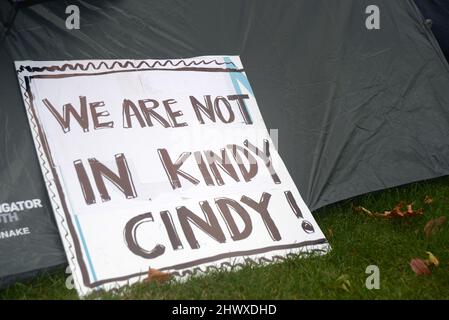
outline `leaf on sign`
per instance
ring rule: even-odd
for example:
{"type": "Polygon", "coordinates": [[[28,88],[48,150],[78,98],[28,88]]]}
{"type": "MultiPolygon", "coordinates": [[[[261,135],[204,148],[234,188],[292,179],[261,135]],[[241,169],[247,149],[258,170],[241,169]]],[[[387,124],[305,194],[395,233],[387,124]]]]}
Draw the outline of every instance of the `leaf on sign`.
{"type": "Polygon", "coordinates": [[[164,282],[170,279],[171,278],[171,274],[166,272],[163,272],[157,269],[151,268],[149,268],[148,275],[148,276],[145,280],[145,282],[152,282],[154,281],[158,283],[159,284],[164,282]]]}
{"type": "Polygon", "coordinates": [[[434,265],[436,267],[440,266],[439,265],[439,261],[431,252],[427,251],[426,252],[428,255],[428,259],[425,261],[427,265],[434,265]]]}
{"type": "Polygon", "coordinates": [[[444,216],[440,216],[440,217],[429,220],[426,224],[424,228],[424,233],[426,237],[428,237],[433,234],[437,232],[440,228],[447,220],[448,219],[444,216]]]}
{"type": "Polygon", "coordinates": [[[408,204],[404,210],[404,206],[403,202],[399,202],[392,210],[388,211],[384,211],[383,213],[377,212],[373,212],[361,206],[355,206],[354,208],[355,212],[367,214],[368,216],[386,218],[388,219],[393,218],[399,218],[415,216],[419,216],[423,214],[422,208],[415,210],[413,208],[413,203],[408,204]]]}
{"type": "Polygon", "coordinates": [[[345,291],[349,292],[351,287],[351,282],[350,284],[349,276],[346,274],[342,274],[344,275],[339,276],[336,281],[339,288],[344,290],[345,291]]]}
{"type": "Polygon", "coordinates": [[[419,258],[415,258],[410,261],[410,265],[415,274],[420,275],[428,275],[432,273],[424,260],[419,258]]]}
{"type": "Polygon", "coordinates": [[[429,197],[431,196],[426,195],[424,199],[424,203],[426,204],[430,204],[433,203],[433,198],[429,197]]]}

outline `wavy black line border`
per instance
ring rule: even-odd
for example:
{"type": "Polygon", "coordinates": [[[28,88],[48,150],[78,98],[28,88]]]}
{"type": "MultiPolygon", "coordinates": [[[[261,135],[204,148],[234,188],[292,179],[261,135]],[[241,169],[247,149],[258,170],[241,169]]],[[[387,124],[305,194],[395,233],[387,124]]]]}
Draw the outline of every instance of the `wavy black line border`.
{"type": "MultiPolygon", "coordinates": [[[[34,99],[30,84],[33,78],[54,78],[68,76],[72,77],[86,75],[84,72],[93,69],[97,71],[104,69],[108,71],[87,74],[90,75],[97,75],[118,72],[133,71],[163,70],[182,71],[245,72],[231,62],[220,62],[216,60],[193,60],[187,63],[184,59],[179,59],[176,63],[169,59],[162,62],[158,59],[151,64],[144,60],[136,64],[136,60],[112,60],[110,66],[107,61],[99,61],[96,66],[92,61],[85,64],[78,62],[74,64],[68,63],[61,65],[34,67],[22,65],[16,70],[23,93],[23,97],[34,137],[36,147],[41,164],[41,168],[54,209],[59,217],[59,223],[64,231],[63,237],[67,245],[73,267],[79,266],[84,287],[92,289],[105,284],[127,281],[133,278],[145,276],[148,272],[141,272],[128,275],[91,282],[76,230],[66,203],[65,196],[44,130],[38,119],[34,106],[34,99]],[[21,73],[25,71],[29,73],[54,72],[64,72],[68,70],[82,72],[73,74],[36,75],[22,77],[21,73]],[[201,65],[208,66],[214,62],[218,67],[227,66],[224,68],[197,67],[201,65]],[[56,187],[57,193],[52,191],[52,179],[56,187]],[[176,69],[161,69],[169,65],[176,69]],[[59,214],[59,209],[63,209],[64,215],[59,214]],[[228,68],[229,64],[235,68],[228,68]],[[117,66],[120,70],[114,70],[117,66]],[[67,228],[63,227],[66,222],[67,228]]],[[[249,256],[278,250],[297,249],[312,246],[312,251],[320,251],[324,252],[327,250],[313,250],[313,246],[320,245],[329,245],[325,237],[313,241],[273,246],[244,251],[229,252],[188,262],[161,268],[160,271],[169,271],[176,270],[170,274],[180,277],[190,276],[199,272],[203,273],[212,270],[220,270],[243,265],[239,263],[233,265],[226,261],[219,263],[219,266],[205,265],[209,263],[218,262],[225,259],[241,257],[246,261],[252,261],[259,264],[266,262],[282,261],[286,258],[282,256],[274,256],[270,259],[262,257],[256,259],[244,258],[249,256]]],[[[79,282],[73,271],[76,280],[80,289],[79,282]]]]}
{"type": "Polygon", "coordinates": [[[108,70],[112,70],[117,67],[124,69],[132,68],[135,69],[141,69],[144,65],[149,69],[153,69],[157,67],[167,67],[169,64],[173,67],[178,67],[182,65],[186,67],[205,65],[206,66],[214,63],[218,66],[231,65],[235,68],[238,67],[232,62],[220,62],[215,59],[207,60],[202,59],[198,61],[193,60],[187,63],[184,59],[168,59],[163,62],[160,60],[156,60],[152,63],[148,63],[146,60],[142,60],[136,65],[135,63],[140,60],[111,60],[113,61],[109,66],[107,61],[99,61],[96,66],[92,61],[85,64],[78,62],[74,64],[70,63],[66,63],[62,65],[58,65],[39,67],[24,66],[22,65],[17,69],[17,73],[20,73],[24,71],[33,72],[54,72],[56,71],[63,72],[67,70],[76,71],[86,71],[90,69],[97,70],[104,68],[108,70]],[[178,60],[177,62],[173,62],[173,60],[178,60]]]}

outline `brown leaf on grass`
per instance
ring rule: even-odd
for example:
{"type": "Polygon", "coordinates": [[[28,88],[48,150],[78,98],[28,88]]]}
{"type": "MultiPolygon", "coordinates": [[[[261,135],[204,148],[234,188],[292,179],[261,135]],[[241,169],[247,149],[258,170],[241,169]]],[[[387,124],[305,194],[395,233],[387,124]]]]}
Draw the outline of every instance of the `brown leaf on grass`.
{"type": "Polygon", "coordinates": [[[426,195],[424,199],[424,203],[426,204],[430,204],[433,203],[433,198],[429,197],[431,196],[426,195]]]}
{"type": "Polygon", "coordinates": [[[428,237],[433,234],[437,232],[440,228],[447,220],[448,219],[444,216],[440,216],[440,217],[429,220],[426,224],[424,228],[424,233],[426,237],[428,237]]]}
{"type": "Polygon", "coordinates": [[[163,272],[157,269],[149,268],[148,275],[148,276],[145,280],[145,282],[152,282],[154,281],[158,283],[159,284],[164,282],[170,279],[171,278],[171,274],[169,273],[163,272]]]}
{"type": "Polygon", "coordinates": [[[400,202],[394,207],[392,211],[386,211],[385,213],[385,217],[388,218],[393,218],[398,217],[400,218],[405,217],[418,216],[423,214],[423,212],[422,208],[421,208],[414,210],[413,208],[413,204],[411,203],[406,206],[406,210],[403,210],[404,206],[403,202],[400,202]]]}
{"type": "Polygon", "coordinates": [[[334,234],[332,229],[330,228],[328,228],[327,232],[328,230],[328,239],[329,239],[333,238],[334,234]]]}
{"type": "Polygon", "coordinates": [[[439,261],[437,257],[431,252],[430,251],[426,251],[428,258],[426,259],[415,258],[410,261],[410,265],[413,271],[418,275],[426,275],[431,274],[431,270],[430,267],[438,267],[439,265],[439,261]]]}
{"type": "Polygon", "coordinates": [[[423,214],[423,212],[422,208],[415,210],[413,208],[413,204],[411,203],[406,206],[406,210],[403,210],[404,206],[403,202],[399,202],[393,209],[388,211],[384,211],[383,213],[377,212],[373,212],[361,206],[355,206],[354,209],[357,212],[366,214],[369,216],[385,218],[389,219],[392,218],[398,218],[414,216],[418,216],[423,214]]]}
{"type": "Polygon", "coordinates": [[[432,273],[424,260],[419,258],[415,258],[410,261],[410,265],[415,274],[420,275],[428,275],[432,273]]]}
{"type": "Polygon", "coordinates": [[[372,212],[369,210],[361,206],[353,206],[353,210],[358,213],[367,214],[369,216],[374,216],[372,212]]]}

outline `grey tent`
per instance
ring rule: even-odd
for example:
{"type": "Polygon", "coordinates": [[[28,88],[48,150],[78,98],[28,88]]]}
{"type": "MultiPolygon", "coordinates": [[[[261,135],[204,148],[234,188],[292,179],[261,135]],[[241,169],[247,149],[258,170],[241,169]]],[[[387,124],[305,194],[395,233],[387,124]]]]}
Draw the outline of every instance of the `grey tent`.
{"type": "Polygon", "coordinates": [[[432,31],[437,39],[440,46],[447,60],[449,61],[449,2],[444,0],[415,0],[416,4],[420,10],[423,16],[431,26],[432,31]]]}
{"type": "Polygon", "coordinates": [[[65,263],[65,257],[56,228],[29,130],[13,62],[19,60],[124,59],[173,58],[221,54],[241,56],[268,128],[279,129],[279,151],[305,200],[312,210],[360,194],[449,174],[449,67],[428,23],[412,0],[297,0],[293,1],[257,0],[193,0],[141,1],[137,0],[93,1],[0,1],[0,151],[0,255],[0,285],[65,263]],[[79,30],[66,28],[66,7],[70,4],[80,7],[81,23],[79,30]],[[367,29],[365,22],[369,4],[380,7],[380,29],[367,29]]]}

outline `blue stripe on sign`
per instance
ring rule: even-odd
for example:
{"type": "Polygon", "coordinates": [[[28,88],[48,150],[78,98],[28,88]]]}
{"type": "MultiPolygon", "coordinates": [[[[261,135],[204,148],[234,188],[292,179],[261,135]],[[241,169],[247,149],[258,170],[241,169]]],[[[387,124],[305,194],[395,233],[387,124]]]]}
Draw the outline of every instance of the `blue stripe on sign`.
{"type": "Polygon", "coordinates": [[[97,281],[97,277],[94,269],[91,257],[89,253],[89,251],[80,225],[79,220],[77,215],[74,215],[76,224],[80,238],[82,242],[83,248],[86,255],[91,273],[93,278],[95,282],[97,281]]]}
{"type": "MultiPolygon", "coordinates": [[[[239,83],[243,85],[249,92],[254,98],[254,94],[247,78],[244,72],[229,72],[230,75],[232,83],[237,94],[242,94],[241,90],[240,89],[239,83]]],[[[234,62],[228,57],[224,57],[224,61],[229,64],[234,62]]]]}
{"type": "MultiPolygon", "coordinates": [[[[249,82],[244,72],[229,72],[230,77],[234,88],[237,94],[242,94],[240,87],[240,84],[247,89],[252,96],[255,97],[249,82]]],[[[224,57],[224,61],[227,63],[233,63],[233,61],[228,57],[224,57]]],[[[252,121],[250,113],[249,114],[250,119],[252,123],[252,121]]]]}
{"type": "MultiPolygon", "coordinates": [[[[83,245],[84,251],[87,257],[90,270],[90,272],[95,282],[96,280],[97,282],[97,278],[93,264],[87,246],[87,244],[84,237],[77,215],[74,215],[75,219],[75,222],[83,245]]],[[[65,190],[67,190],[66,184],[61,171],[59,170],[58,169],[60,180],[61,180],[65,190]]],[[[70,209],[70,212],[73,213],[74,211],[71,203],[69,198],[67,197],[66,196],[66,200],[69,205],[70,209]]]]}

